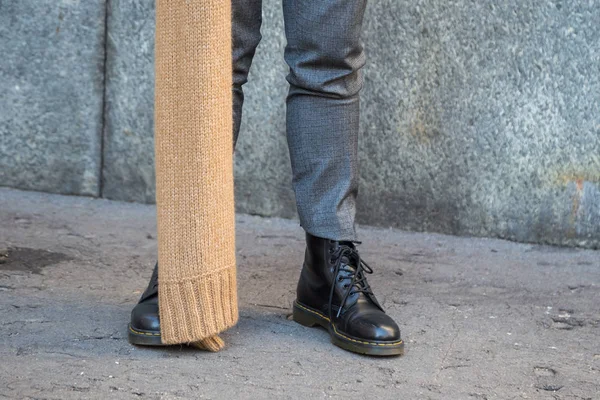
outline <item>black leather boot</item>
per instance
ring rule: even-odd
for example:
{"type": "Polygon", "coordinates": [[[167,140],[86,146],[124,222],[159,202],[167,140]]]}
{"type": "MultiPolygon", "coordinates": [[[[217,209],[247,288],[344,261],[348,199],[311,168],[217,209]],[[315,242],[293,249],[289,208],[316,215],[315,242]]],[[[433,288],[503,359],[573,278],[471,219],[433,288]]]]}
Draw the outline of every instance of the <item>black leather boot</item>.
{"type": "Polygon", "coordinates": [[[386,314],[373,293],[365,276],[373,271],[360,257],[355,245],[359,241],[337,241],[316,237],[306,232],[306,244],[305,258],[297,290],[297,298],[294,302],[293,311],[293,320],[305,326],[322,326],[328,329],[333,343],[341,348],[358,353],[372,355],[400,355],[404,353],[404,346],[398,326],[391,317],[386,314]]]}
{"type": "Polygon", "coordinates": [[[162,346],[160,330],[158,300],[158,263],[156,263],[149,283],[137,304],[133,309],[131,313],[131,320],[128,329],[128,337],[130,343],[138,345],[162,346]]]}

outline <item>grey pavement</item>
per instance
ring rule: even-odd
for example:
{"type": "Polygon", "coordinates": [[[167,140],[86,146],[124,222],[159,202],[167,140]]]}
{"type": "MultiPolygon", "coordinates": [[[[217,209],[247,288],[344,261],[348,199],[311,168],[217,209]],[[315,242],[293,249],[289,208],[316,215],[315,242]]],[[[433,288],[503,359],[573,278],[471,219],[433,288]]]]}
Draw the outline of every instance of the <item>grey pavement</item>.
{"type": "Polygon", "coordinates": [[[331,345],[326,330],[303,327],[288,319],[304,250],[303,233],[296,220],[239,215],[236,223],[240,305],[240,323],[222,335],[228,346],[216,354],[183,347],[138,348],[127,343],[126,330],[129,314],[149,278],[156,255],[155,206],[29,192],[0,188],[0,377],[0,398],[31,399],[268,399],[273,398],[456,399],[600,399],[600,251],[512,243],[503,240],[456,237],[359,226],[361,256],[376,270],[369,280],[386,310],[400,323],[408,347],[405,357],[374,358],[352,354],[331,345]]]}

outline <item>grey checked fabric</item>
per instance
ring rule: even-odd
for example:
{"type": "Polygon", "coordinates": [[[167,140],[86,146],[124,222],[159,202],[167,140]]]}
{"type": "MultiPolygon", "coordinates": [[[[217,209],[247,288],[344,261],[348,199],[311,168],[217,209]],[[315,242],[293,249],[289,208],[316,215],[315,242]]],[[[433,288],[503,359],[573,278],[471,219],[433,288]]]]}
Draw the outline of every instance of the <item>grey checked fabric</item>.
{"type": "MultiPolygon", "coordinates": [[[[285,62],[290,66],[286,79],[290,85],[286,101],[286,132],[293,176],[292,182],[301,226],[312,235],[335,240],[357,240],[355,225],[356,201],[358,193],[358,157],[359,93],[363,85],[362,68],[366,61],[360,37],[363,18],[367,0],[282,0],[287,45],[284,54],[285,62]]],[[[238,139],[244,97],[242,87],[246,82],[256,47],[262,38],[260,32],[262,8],[261,0],[232,0],[233,70],[233,94],[234,144],[238,139]]]]}

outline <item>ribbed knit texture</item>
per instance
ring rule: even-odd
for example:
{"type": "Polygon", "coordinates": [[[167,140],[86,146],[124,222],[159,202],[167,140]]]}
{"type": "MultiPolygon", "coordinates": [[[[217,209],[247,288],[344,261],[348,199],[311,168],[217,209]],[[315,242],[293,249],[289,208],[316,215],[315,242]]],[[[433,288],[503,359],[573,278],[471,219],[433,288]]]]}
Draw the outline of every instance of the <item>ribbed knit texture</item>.
{"type": "Polygon", "coordinates": [[[222,347],[222,340],[213,336],[234,325],[238,319],[235,246],[235,225],[233,179],[231,4],[229,0],[156,0],[155,68],[155,154],[159,281],[159,306],[162,343],[168,344],[204,342],[213,350],[222,347]]]}
{"type": "Polygon", "coordinates": [[[190,345],[197,348],[208,351],[215,352],[219,351],[224,348],[225,344],[223,340],[218,336],[212,336],[201,341],[192,343],[190,345]]]}

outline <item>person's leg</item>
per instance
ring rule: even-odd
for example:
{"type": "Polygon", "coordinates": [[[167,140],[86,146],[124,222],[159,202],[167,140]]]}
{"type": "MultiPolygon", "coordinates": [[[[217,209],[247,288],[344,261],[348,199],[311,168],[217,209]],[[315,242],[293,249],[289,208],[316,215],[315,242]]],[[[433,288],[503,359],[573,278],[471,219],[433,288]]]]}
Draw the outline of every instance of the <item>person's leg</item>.
{"type": "MultiPolygon", "coordinates": [[[[261,39],[260,27],[261,27],[262,0],[232,0],[232,78],[233,102],[232,106],[233,124],[233,144],[234,150],[239,133],[244,96],[242,89],[242,85],[247,82],[247,78],[256,47],[261,39]]],[[[129,340],[132,344],[147,345],[162,345],[160,331],[160,326],[158,306],[158,264],[156,264],[148,285],[131,314],[131,321],[129,327],[129,340]]],[[[208,350],[217,350],[223,346],[218,337],[215,343],[206,343],[208,350]]]]}
{"type": "Polygon", "coordinates": [[[287,100],[287,137],[293,173],[293,184],[301,226],[310,234],[337,240],[357,240],[355,228],[355,209],[358,190],[358,160],[357,156],[359,123],[359,92],[363,85],[362,68],[366,62],[360,37],[366,0],[283,0],[283,7],[287,42],[284,57],[289,67],[289,73],[286,78],[290,85],[287,100]]]}
{"type": "Polygon", "coordinates": [[[262,37],[260,30],[262,22],[262,0],[232,0],[232,35],[233,47],[232,51],[233,63],[233,131],[234,149],[238,139],[242,115],[244,96],[242,87],[247,81],[248,75],[256,49],[262,37]]]}
{"type": "Polygon", "coordinates": [[[373,271],[361,258],[356,247],[355,208],[358,191],[358,163],[359,93],[363,85],[362,68],[366,62],[360,38],[363,18],[367,0],[283,0],[283,7],[287,40],[284,57],[290,68],[286,78],[290,85],[287,101],[287,136],[293,172],[293,184],[301,225],[306,232],[306,252],[294,303],[293,320],[307,326],[321,325],[329,330],[333,343],[347,350],[372,355],[397,355],[403,353],[404,346],[398,326],[379,304],[365,277],[373,271]]]}

